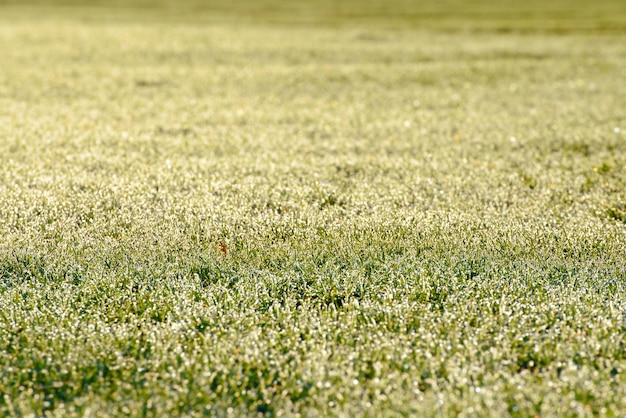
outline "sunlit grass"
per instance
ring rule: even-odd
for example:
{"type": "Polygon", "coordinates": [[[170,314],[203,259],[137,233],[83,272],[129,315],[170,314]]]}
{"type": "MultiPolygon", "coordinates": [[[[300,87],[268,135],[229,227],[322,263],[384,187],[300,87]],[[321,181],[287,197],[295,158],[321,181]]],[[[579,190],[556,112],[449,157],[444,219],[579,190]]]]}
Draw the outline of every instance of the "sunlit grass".
{"type": "Polygon", "coordinates": [[[480,18],[473,14],[481,4],[438,9],[438,21],[418,14],[402,23],[372,3],[353,16],[326,3],[309,19],[283,6],[253,15],[239,15],[243,3],[207,3],[192,16],[153,7],[142,9],[26,6],[0,0],[0,186],[0,414],[11,416],[154,416],[249,415],[358,416],[431,415],[504,416],[621,416],[626,410],[626,116],[626,46],[621,2],[538,13],[518,22],[507,21],[504,7],[480,18]]]}

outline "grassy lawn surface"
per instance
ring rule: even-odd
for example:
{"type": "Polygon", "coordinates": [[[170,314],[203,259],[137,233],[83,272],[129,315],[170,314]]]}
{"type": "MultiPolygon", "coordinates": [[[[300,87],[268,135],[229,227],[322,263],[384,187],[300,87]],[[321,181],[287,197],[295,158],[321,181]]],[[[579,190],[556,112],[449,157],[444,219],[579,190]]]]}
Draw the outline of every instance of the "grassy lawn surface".
{"type": "Polygon", "coordinates": [[[626,4],[622,1],[372,1],[215,1],[0,1],[0,415],[5,416],[407,416],[623,416],[626,412],[626,4]]]}

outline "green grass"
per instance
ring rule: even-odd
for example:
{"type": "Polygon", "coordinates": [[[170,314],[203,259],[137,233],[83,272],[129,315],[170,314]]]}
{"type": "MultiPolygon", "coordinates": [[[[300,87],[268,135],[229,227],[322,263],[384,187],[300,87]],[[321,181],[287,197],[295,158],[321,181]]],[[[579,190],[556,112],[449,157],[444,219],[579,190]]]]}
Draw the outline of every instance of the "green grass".
{"type": "Polygon", "coordinates": [[[622,1],[487,2],[264,2],[251,9],[243,2],[113,2],[0,2],[0,416],[282,416],[623,416],[626,411],[626,6],[622,1]]]}

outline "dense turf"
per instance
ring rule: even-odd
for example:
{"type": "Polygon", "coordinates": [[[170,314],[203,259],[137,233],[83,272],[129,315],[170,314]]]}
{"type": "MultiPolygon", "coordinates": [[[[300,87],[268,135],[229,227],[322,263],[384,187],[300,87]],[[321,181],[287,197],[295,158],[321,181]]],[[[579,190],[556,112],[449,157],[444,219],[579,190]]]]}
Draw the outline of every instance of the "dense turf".
{"type": "Polygon", "coordinates": [[[626,10],[624,2],[421,2],[265,2],[246,14],[245,2],[134,2],[135,7],[110,7],[116,2],[28,2],[0,1],[0,415],[93,416],[118,415],[363,415],[622,416],[626,411],[626,10]]]}

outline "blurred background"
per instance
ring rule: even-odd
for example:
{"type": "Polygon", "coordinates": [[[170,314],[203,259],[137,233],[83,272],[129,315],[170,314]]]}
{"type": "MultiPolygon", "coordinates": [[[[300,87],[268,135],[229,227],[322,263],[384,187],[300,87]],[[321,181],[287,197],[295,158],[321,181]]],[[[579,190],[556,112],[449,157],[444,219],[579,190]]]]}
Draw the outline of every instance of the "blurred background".
{"type": "Polygon", "coordinates": [[[346,25],[364,25],[437,29],[449,31],[468,30],[497,31],[543,31],[560,32],[583,31],[616,32],[626,31],[626,0],[424,0],[261,0],[78,0],[0,0],[0,16],[12,18],[35,15],[41,18],[63,15],[69,18],[92,19],[147,19],[178,20],[201,22],[251,22],[285,24],[346,25]]]}

